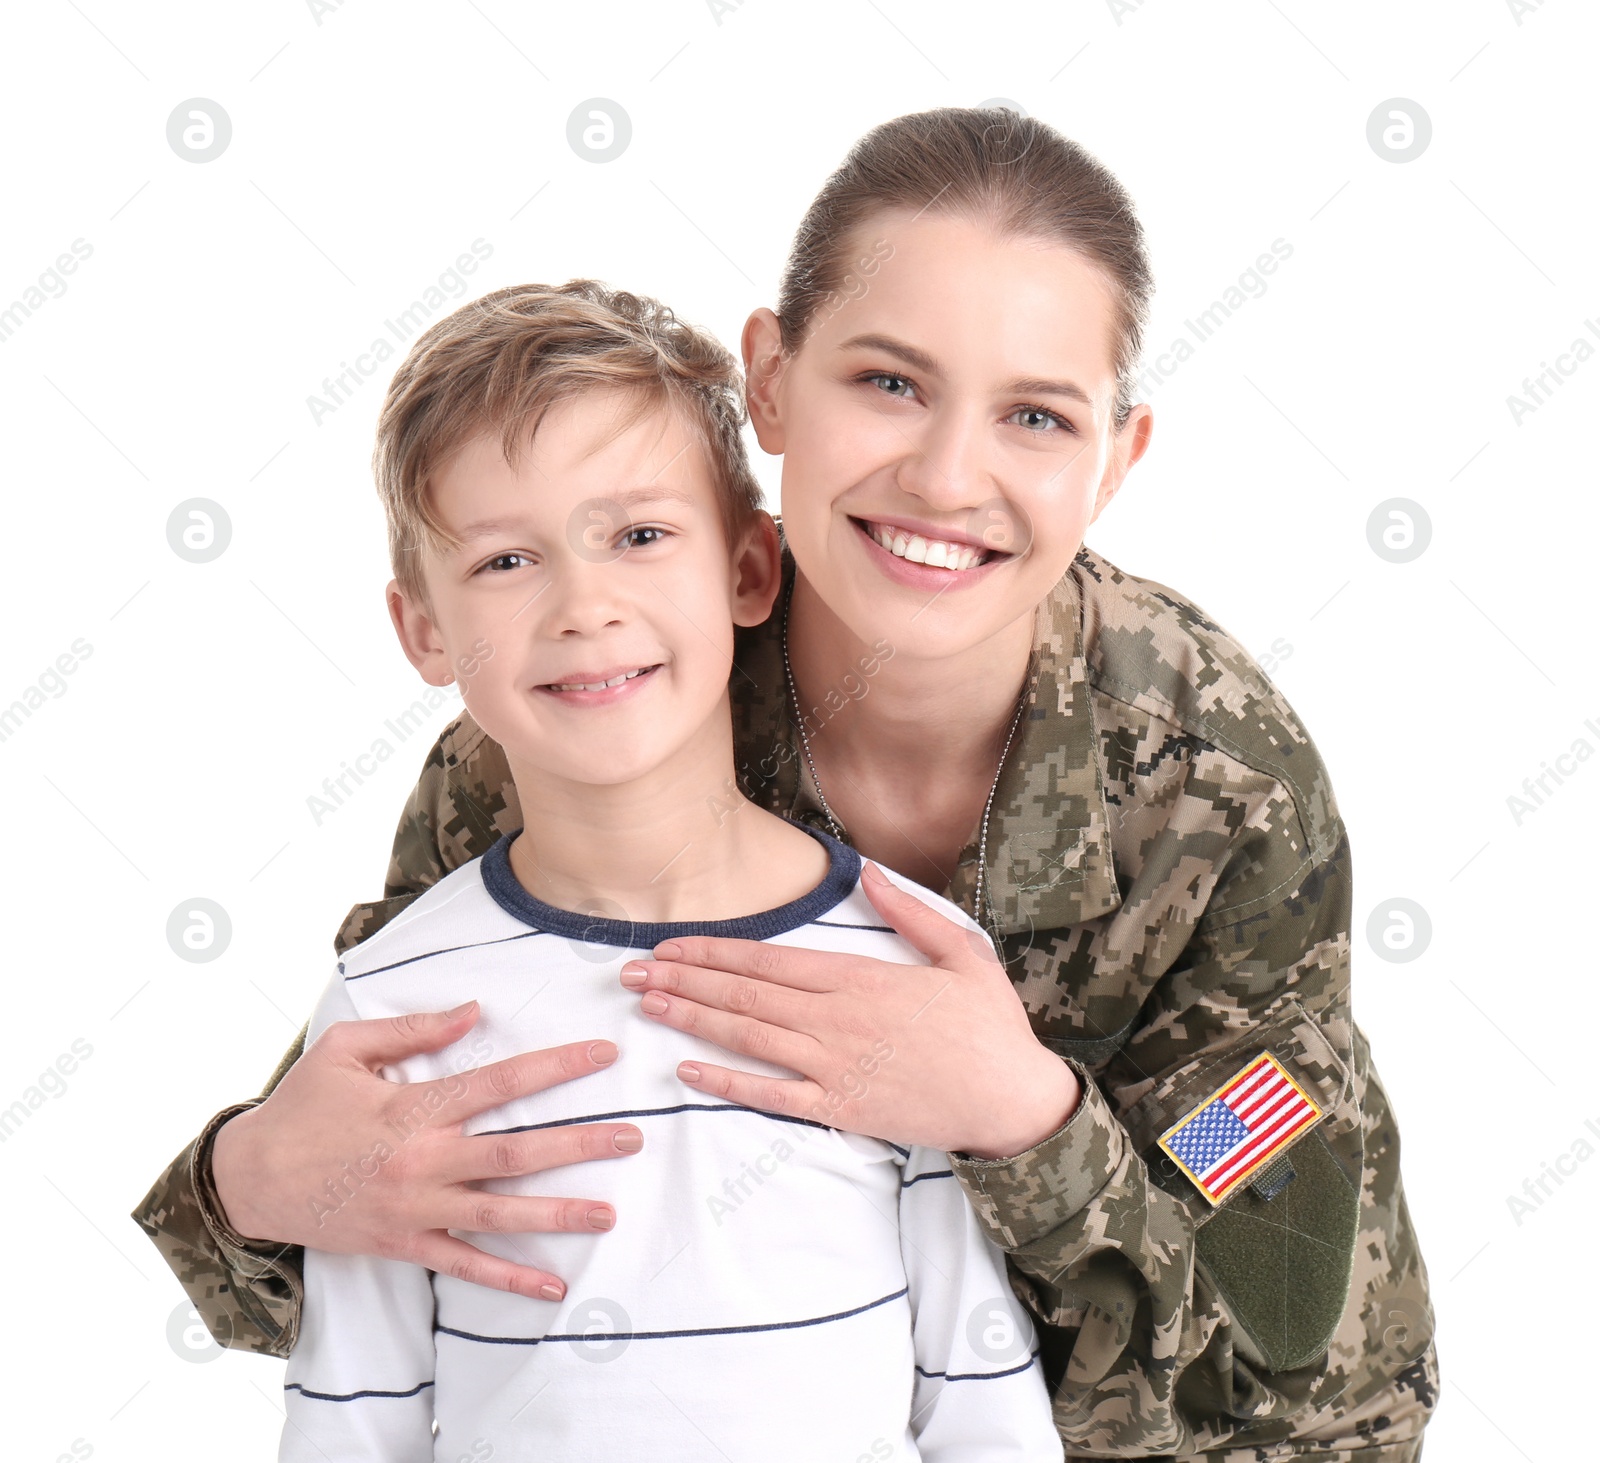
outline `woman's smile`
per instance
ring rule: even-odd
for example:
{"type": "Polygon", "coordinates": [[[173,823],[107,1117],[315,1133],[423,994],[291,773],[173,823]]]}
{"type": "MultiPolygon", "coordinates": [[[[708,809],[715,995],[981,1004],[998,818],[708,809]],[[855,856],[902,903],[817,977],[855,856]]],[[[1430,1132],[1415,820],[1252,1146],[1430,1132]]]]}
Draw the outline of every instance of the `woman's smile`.
{"type": "Polygon", "coordinates": [[[950,529],[941,530],[945,537],[938,537],[929,532],[915,532],[910,525],[879,519],[862,519],[851,516],[848,520],[865,547],[868,557],[890,580],[913,588],[938,591],[971,587],[1015,556],[985,548],[950,529]]]}
{"type": "Polygon", "coordinates": [[[914,562],[955,571],[971,569],[984,562],[989,555],[986,546],[955,530],[889,518],[861,518],[856,520],[880,546],[900,557],[914,562]]]}

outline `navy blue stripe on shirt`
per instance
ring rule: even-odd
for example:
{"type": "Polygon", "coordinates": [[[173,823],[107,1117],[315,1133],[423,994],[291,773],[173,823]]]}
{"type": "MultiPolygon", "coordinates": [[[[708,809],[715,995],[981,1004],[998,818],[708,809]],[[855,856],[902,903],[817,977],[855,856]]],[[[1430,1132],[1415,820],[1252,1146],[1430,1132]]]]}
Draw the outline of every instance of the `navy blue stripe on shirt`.
{"type": "Polygon", "coordinates": [[[434,1381],[428,1380],[406,1391],[365,1390],[347,1394],[331,1394],[313,1391],[300,1384],[286,1384],[284,1388],[285,1392],[294,1391],[309,1399],[338,1402],[347,1402],[369,1398],[405,1399],[415,1396],[427,1388],[435,1385],[434,1381]]]}
{"type": "Polygon", "coordinates": [[[812,1120],[774,1113],[737,1104],[686,1104],[661,1108],[612,1111],[581,1115],[563,1119],[498,1129],[483,1130],[469,1136],[496,1136],[587,1123],[637,1117],[674,1114],[686,1112],[734,1112],[765,1119],[809,1126],[831,1132],[829,1125],[812,1120]]]}
{"type": "Polygon", "coordinates": [[[811,921],[812,926],[831,928],[848,929],[882,933],[894,935],[899,933],[891,927],[873,925],[838,922],[819,919],[811,921]]]}
{"type": "MultiPolygon", "coordinates": [[[[509,937],[431,951],[367,971],[345,977],[346,981],[350,982],[446,954],[466,950],[486,948],[551,932],[538,929],[533,929],[509,937]]],[[[345,966],[341,963],[338,969],[342,975],[345,966]]]]}
{"type": "Polygon", "coordinates": [[[940,1379],[950,1382],[976,1380],[986,1381],[1005,1378],[1028,1370],[1034,1363],[1040,1353],[1033,1351],[1027,1360],[1015,1367],[999,1372],[983,1374],[952,1374],[928,1371],[919,1366],[915,1366],[915,1372],[928,1379],[940,1379]]]}
{"type": "Polygon", "coordinates": [[[955,1178],[953,1170],[946,1170],[940,1171],[931,1171],[919,1174],[909,1179],[902,1181],[901,1188],[906,1189],[917,1183],[927,1179],[948,1178],[955,1178]]]}
{"type": "Polygon", "coordinates": [[[895,1292],[863,1305],[828,1315],[800,1320],[740,1326],[645,1332],[592,1332],[568,1334],[561,1333],[529,1338],[486,1336],[437,1325],[434,1332],[486,1344],[535,1346],[544,1342],[573,1342],[600,1345],[619,1340],[646,1340],[746,1334],[805,1328],[838,1321],[862,1314],[907,1296],[908,1289],[903,1287],[895,1292]]]}

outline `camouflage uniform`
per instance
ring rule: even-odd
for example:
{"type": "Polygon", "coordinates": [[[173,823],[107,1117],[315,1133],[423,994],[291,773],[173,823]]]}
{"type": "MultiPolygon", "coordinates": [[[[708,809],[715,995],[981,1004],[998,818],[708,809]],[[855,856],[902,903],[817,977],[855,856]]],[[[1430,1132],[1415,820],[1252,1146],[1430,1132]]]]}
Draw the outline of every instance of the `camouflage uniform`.
{"type": "MultiPolygon", "coordinates": [[[[1329,1463],[1396,1463],[1417,1458],[1438,1385],[1426,1275],[1401,1188],[1396,1122],[1349,1007],[1351,880],[1348,842],[1322,762],[1299,720],[1250,656],[1191,602],[1084,549],[1037,614],[1028,706],[993,799],[983,911],[974,908],[980,830],[975,829],[947,894],[990,929],[1041,1041],[1078,1070],[1085,1092],[1075,1116],[1025,1155],[991,1162],[953,1154],[952,1164],[990,1235],[1009,1253],[1013,1283],[1036,1316],[1058,1425],[1072,1458],[1149,1457],[1259,1463],[1314,1456],[1329,1463]],[[1213,1209],[1156,1144],[1165,1131],[1259,1053],[1270,1050],[1327,1114],[1278,1161],[1213,1209]]],[[[300,1319],[300,1250],[246,1245],[221,1222],[207,1167],[208,1141],[229,1108],[173,1163],[135,1213],[223,1343],[286,1356],[300,1319]]],[[[502,750],[464,715],[436,743],[400,822],[384,902],[355,907],[336,941],[341,949],[372,933],[423,889],[521,824],[516,794],[502,750]]],[[[732,688],[739,773],[747,795],[767,808],[822,827],[786,699],[777,617],[739,635],[732,688]]],[[[823,724],[840,701],[806,711],[823,724]]]]}

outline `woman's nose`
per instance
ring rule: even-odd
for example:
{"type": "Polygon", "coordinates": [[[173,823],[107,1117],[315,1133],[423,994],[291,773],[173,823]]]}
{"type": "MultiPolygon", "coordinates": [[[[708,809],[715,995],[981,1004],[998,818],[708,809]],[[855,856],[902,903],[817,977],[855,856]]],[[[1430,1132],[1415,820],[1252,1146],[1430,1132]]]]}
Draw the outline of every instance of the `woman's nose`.
{"type": "Polygon", "coordinates": [[[908,437],[907,450],[898,475],[901,486],[934,508],[945,509],[971,507],[994,496],[994,480],[988,453],[990,446],[982,426],[966,413],[947,409],[929,413],[919,432],[908,437]]]}

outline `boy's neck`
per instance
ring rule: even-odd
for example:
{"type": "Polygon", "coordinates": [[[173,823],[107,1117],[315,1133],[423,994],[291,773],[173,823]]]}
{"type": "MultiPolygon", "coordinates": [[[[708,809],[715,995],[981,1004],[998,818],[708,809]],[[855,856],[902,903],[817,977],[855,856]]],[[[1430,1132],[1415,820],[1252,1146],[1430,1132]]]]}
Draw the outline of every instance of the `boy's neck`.
{"type": "Polygon", "coordinates": [[[825,850],[805,832],[749,802],[737,789],[730,722],[725,710],[719,721],[640,781],[598,785],[543,776],[507,751],[524,819],[524,830],[510,848],[511,872],[532,896],[555,907],[641,923],[715,920],[759,913],[803,896],[821,882],[829,865],[825,850]]]}

